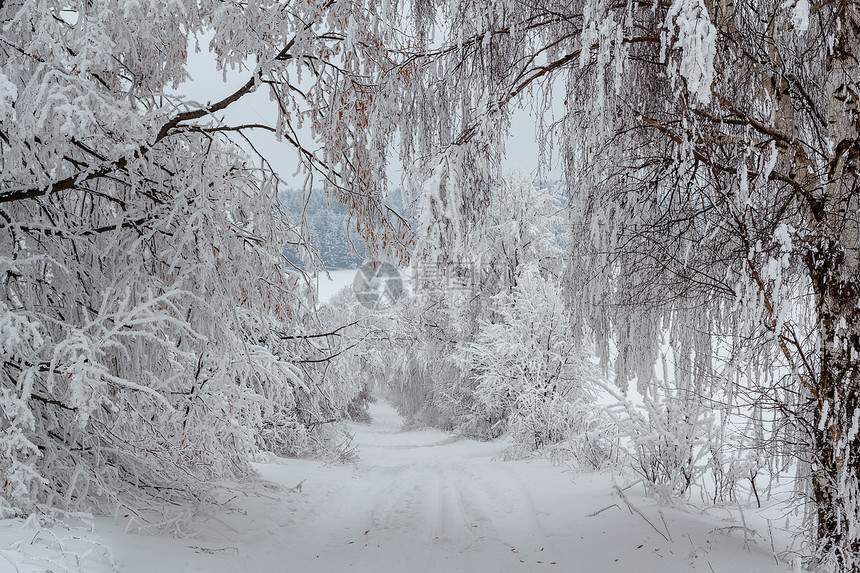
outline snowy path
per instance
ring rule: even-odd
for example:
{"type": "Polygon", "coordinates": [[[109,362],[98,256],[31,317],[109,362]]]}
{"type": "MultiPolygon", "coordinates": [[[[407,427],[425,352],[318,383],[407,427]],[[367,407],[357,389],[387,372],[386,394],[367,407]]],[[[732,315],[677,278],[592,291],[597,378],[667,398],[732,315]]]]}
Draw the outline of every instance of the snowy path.
{"type": "Polygon", "coordinates": [[[341,487],[333,488],[312,512],[316,516],[301,533],[299,546],[318,563],[325,563],[325,570],[416,571],[501,571],[524,559],[549,561],[551,542],[536,516],[539,512],[522,478],[502,465],[489,460],[501,447],[450,438],[445,434],[433,431],[399,432],[400,420],[388,407],[374,407],[376,424],[368,428],[355,428],[362,459],[350,480],[341,487]]]}
{"type": "MultiPolygon", "coordinates": [[[[238,511],[220,513],[201,520],[200,537],[189,539],[123,534],[127,520],[99,519],[93,531],[46,531],[31,545],[32,530],[18,546],[9,543],[21,529],[0,521],[0,573],[9,561],[21,571],[111,571],[135,572],[174,571],[209,573],[220,572],[456,572],[558,571],[573,572],[678,572],[694,570],[722,572],[788,571],[786,564],[776,565],[768,542],[757,538],[748,551],[737,531],[715,532],[715,527],[729,526],[716,516],[663,509],[673,542],[665,540],[641,516],[631,514],[612,491],[609,475],[575,474],[544,462],[492,462],[505,444],[456,439],[440,431],[400,431],[401,420],[391,408],[379,402],[372,407],[373,425],[353,425],[361,460],[355,465],[333,465],[297,459],[258,466],[265,478],[290,489],[304,479],[301,494],[272,489],[234,499],[238,511]],[[620,505],[591,518],[587,514],[616,503],[620,505]],[[112,549],[112,560],[99,554],[102,546],[112,549]]],[[[657,506],[630,490],[630,499],[655,525],[662,525],[657,506]]]]}

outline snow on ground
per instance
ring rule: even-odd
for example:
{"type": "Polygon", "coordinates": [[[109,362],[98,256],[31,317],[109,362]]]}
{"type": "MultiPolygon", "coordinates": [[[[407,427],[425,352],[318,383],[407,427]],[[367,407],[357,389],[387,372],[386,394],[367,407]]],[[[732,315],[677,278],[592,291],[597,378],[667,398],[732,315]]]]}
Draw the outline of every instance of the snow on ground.
{"type": "MultiPolygon", "coordinates": [[[[402,572],[526,572],[550,570],[570,572],[646,572],[677,573],[691,571],[743,573],[791,570],[786,563],[776,564],[769,540],[756,535],[745,548],[739,522],[722,520],[723,516],[662,507],[643,497],[638,486],[626,490],[627,499],[643,514],[632,513],[614,491],[609,474],[577,473],[542,460],[506,462],[492,460],[508,445],[502,442],[481,443],[433,430],[401,431],[401,419],[391,407],[377,401],[372,407],[373,425],[351,424],[361,460],[351,465],[274,458],[256,466],[269,483],[233,492],[232,509],[221,508],[198,519],[199,534],[188,539],[124,533],[132,517],[97,518],[91,528],[29,527],[16,520],[0,521],[0,572],[207,572],[402,572]]],[[[767,537],[767,525],[748,509],[747,525],[767,537]]],[[[778,538],[778,550],[788,539],[778,538]]]]}

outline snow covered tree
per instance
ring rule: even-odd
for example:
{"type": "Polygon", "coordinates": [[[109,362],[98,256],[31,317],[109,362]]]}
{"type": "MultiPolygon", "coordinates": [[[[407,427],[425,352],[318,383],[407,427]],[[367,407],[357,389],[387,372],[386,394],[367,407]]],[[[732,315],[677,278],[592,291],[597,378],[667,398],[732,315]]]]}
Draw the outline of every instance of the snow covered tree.
{"type": "MultiPolygon", "coordinates": [[[[481,352],[488,352],[499,360],[502,347],[509,343],[526,354],[533,350],[528,326],[521,323],[517,309],[544,304],[559,315],[555,317],[556,336],[567,329],[559,323],[566,311],[562,302],[546,297],[557,283],[563,264],[566,208],[557,188],[541,187],[522,175],[512,175],[505,178],[490,199],[483,221],[477,222],[467,248],[458,253],[451,245],[443,256],[433,259],[434,246],[427,243],[433,237],[424,235],[424,242],[418,245],[429,255],[416,263],[420,279],[423,264],[434,270],[446,269],[451,276],[430,286],[433,319],[430,328],[445,331],[446,349],[436,358],[449,363],[448,376],[436,377],[436,404],[460,430],[474,436],[495,437],[508,430],[514,408],[503,400],[496,402],[489,397],[506,395],[516,402],[517,394],[499,378],[488,374],[486,361],[480,357],[481,352]],[[525,276],[531,288],[524,290],[518,286],[525,276]],[[510,329],[524,328],[509,341],[510,329]],[[535,286],[539,281],[548,281],[543,288],[535,286]]],[[[514,370],[522,372],[526,366],[517,362],[516,352],[503,362],[514,369],[502,378],[516,377],[514,370]]],[[[430,197],[424,197],[424,216],[433,206],[430,197]]],[[[546,385],[534,380],[521,380],[519,384],[546,385]]],[[[579,358],[577,354],[567,357],[574,361],[579,358]]]]}
{"type": "Polygon", "coordinates": [[[394,128],[395,115],[377,113],[385,101],[367,80],[390,67],[387,46],[394,32],[380,12],[361,3],[331,2],[96,1],[8,0],[0,3],[0,477],[0,516],[51,510],[107,509],[117,501],[146,508],[154,500],[205,502],[209,480],[248,474],[248,456],[273,423],[312,424],[339,400],[307,382],[315,375],[299,367],[309,358],[296,341],[314,328],[303,278],[284,271],[283,244],[306,245],[305,225],[286,223],[276,205],[282,178],[256,147],[266,134],[301,159],[309,190],[316,181],[351,209],[371,249],[404,249],[409,231],[378,201],[384,185],[384,142],[394,128]],[[217,101],[195,102],[175,90],[187,77],[188,48],[205,36],[218,69],[247,75],[236,89],[217,101]],[[259,93],[269,95],[268,118],[251,124],[231,121],[233,107],[259,93]]]}
{"type": "Polygon", "coordinates": [[[465,240],[488,202],[511,102],[529,93],[540,110],[558,107],[562,117],[543,128],[545,146],[560,150],[576,213],[569,285],[580,303],[576,319],[604,341],[604,357],[609,359],[610,340],[617,344],[616,373],[621,386],[634,377],[643,389],[649,386],[667,332],[671,341],[674,364],[686,391],[714,397],[726,411],[743,406],[762,408],[803,443],[810,492],[815,548],[808,566],[819,571],[856,571],[860,552],[860,432],[860,304],[860,243],[858,213],[860,6],[857,2],[675,0],[642,4],[597,0],[529,2],[449,0],[426,8],[427,21],[442,13],[446,36],[408,63],[433,78],[408,100],[422,121],[416,131],[433,135],[422,140],[444,158],[423,173],[433,183],[434,219],[421,228],[452,245],[465,240]]]}
{"type": "MultiPolygon", "coordinates": [[[[515,175],[505,178],[491,196],[482,221],[476,221],[466,250],[439,249],[439,235],[425,234],[413,267],[417,296],[400,310],[397,318],[413,341],[404,362],[403,382],[392,389],[395,402],[411,417],[487,440],[509,432],[517,443],[515,456],[565,442],[564,448],[586,465],[601,465],[599,440],[589,433],[602,422],[593,412],[593,370],[579,337],[572,336],[567,303],[561,287],[568,209],[558,187],[540,187],[526,177],[515,175]]],[[[430,193],[423,198],[423,221],[433,225],[433,212],[441,195],[430,193]]],[[[445,182],[445,193],[456,193],[454,178],[445,182]]]]}
{"type": "Polygon", "coordinates": [[[597,369],[587,361],[578,337],[571,336],[568,311],[557,278],[543,276],[533,263],[528,263],[518,271],[518,281],[511,291],[497,294],[492,319],[481,318],[475,340],[464,345],[458,351],[458,358],[465,363],[468,374],[474,381],[473,416],[492,429],[495,423],[497,433],[510,429],[515,440],[530,450],[540,449],[575,437],[577,441],[588,443],[587,431],[599,425],[599,418],[594,415],[594,377],[597,369]]]}

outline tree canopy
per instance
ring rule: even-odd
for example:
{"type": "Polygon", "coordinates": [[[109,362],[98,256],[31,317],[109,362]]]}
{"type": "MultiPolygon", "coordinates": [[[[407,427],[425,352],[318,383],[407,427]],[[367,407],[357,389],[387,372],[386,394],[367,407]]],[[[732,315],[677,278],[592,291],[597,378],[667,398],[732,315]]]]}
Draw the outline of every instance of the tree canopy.
{"type": "MultiPolygon", "coordinates": [[[[79,506],[129,490],[167,498],[180,491],[201,497],[191,484],[247,471],[247,448],[263,439],[298,440],[272,427],[309,430],[360,391],[357,386],[336,397],[323,390],[325,349],[304,336],[319,324],[308,304],[303,277],[283,266],[283,244],[310,249],[306,221],[284,219],[276,200],[284,184],[277,168],[257,152],[255,132],[270,134],[300,157],[307,191],[319,186],[348,209],[371,257],[381,252],[405,261],[414,242],[419,260],[452,266],[465,262],[486,236],[502,183],[500,169],[513,106],[530,102],[539,115],[540,146],[563,163],[571,215],[563,271],[549,278],[544,269],[508,293],[565,300],[564,319],[572,337],[591,342],[622,394],[634,379],[651,410],[624,420],[633,429],[668,420],[637,453],[642,468],[678,469],[685,480],[662,485],[674,495],[689,487],[702,436],[711,431],[708,409],[728,415],[741,409],[757,422],[739,440],[748,448],[791,457],[804,490],[815,544],[810,566],[823,571],[853,571],[860,558],[860,303],[860,231],[858,218],[860,139],[860,4],[855,0],[679,0],[647,2],[475,0],[224,2],[6,0],[0,4],[0,349],[2,514],[79,506]],[[215,102],[197,103],[172,90],[187,78],[187,50],[205,33],[219,70],[237,69],[247,77],[234,92],[215,102]],[[385,204],[387,164],[396,153],[405,169],[404,184],[420,210],[414,228],[385,204]],[[223,113],[259,90],[270,96],[272,122],[232,124],[223,113]]],[[[514,298],[487,321],[485,333],[522,326],[523,301],[514,298]]],[[[460,343],[486,344],[473,328],[460,343]]]]}

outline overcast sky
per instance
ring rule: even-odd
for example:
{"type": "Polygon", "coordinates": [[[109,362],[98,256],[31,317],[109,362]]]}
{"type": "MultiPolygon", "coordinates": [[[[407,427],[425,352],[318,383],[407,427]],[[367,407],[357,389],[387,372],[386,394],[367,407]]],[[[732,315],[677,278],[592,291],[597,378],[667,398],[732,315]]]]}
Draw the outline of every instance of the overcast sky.
{"type": "MultiPolygon", "coordinates": [[[[250,70],[235,71],[227,74],[226,83],[222,73],[216,70],[214,57],[208,52],[209,35],[199,40],[201,52],[194,52],[193,45],[189,48],[188,69],[192,79],[181,86],[178,91],[201,103],[216,101],[230,94],[247,81],[250,76],[250,70]]],[[[506,160],[503,167],[507,170],[518,170],[528,173],[537,168],[539,148],[535,136],[535,120],[526,110],[516,109],[513,116],[511,136],[506,146],[506,160]]],[[[302,187],[304,175],[297,173],[298,157],[293,147],[285,142],[278,142],[272,134],[258,131],[253,138],[255,146],[292,187],[302,187]]],[[[275,107],[269,100],[267,89],[260,89],[254,93],[249,94],[230,107],[226,117],[230,123],[262,123],[273,125],[276,119],[275,107]]],[[[399,183],[399,174],[396,157],[392,157],[389,178],[395,188],[399,183]]],[[[542,179],[559,179],[559,170],[555,168],[548,173],[542,173],[542,179]]],[[[304,137],[310,138],[306,130],[304,137]]]]}

